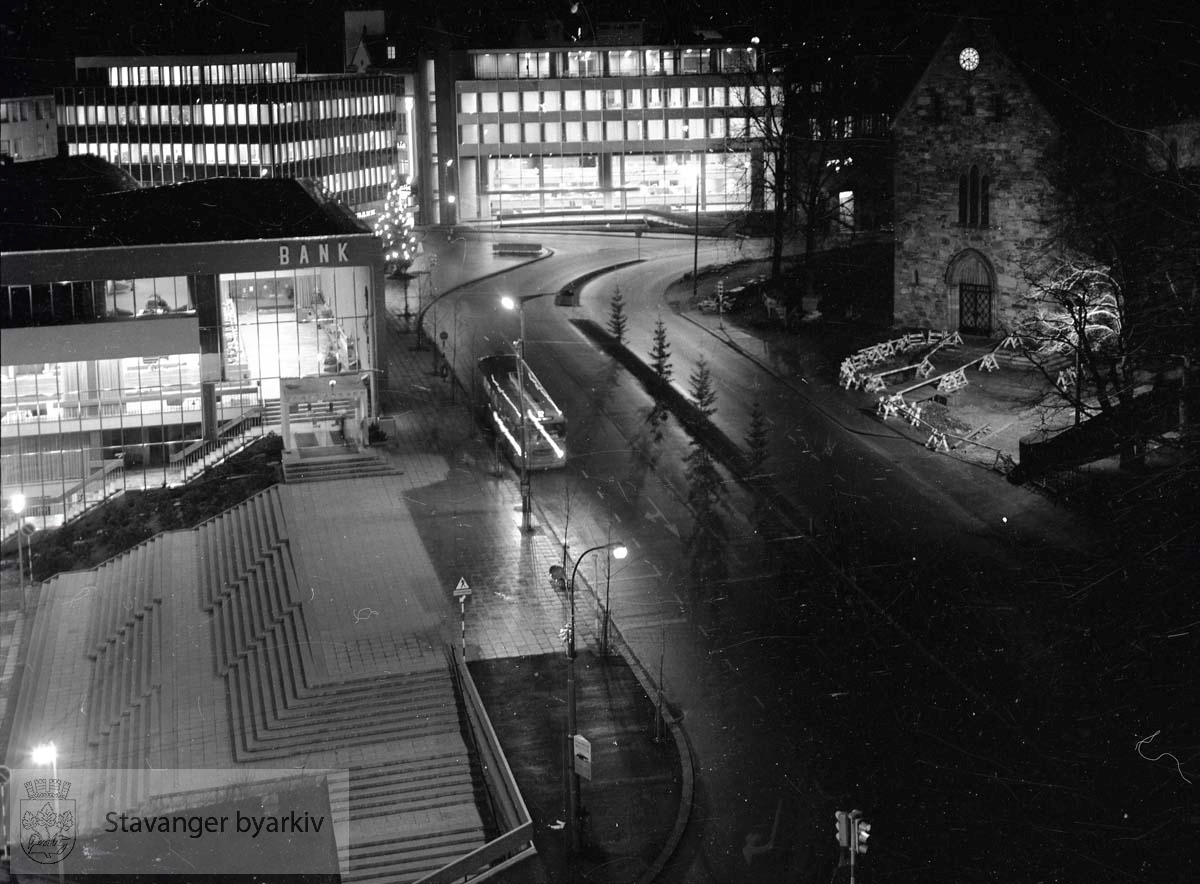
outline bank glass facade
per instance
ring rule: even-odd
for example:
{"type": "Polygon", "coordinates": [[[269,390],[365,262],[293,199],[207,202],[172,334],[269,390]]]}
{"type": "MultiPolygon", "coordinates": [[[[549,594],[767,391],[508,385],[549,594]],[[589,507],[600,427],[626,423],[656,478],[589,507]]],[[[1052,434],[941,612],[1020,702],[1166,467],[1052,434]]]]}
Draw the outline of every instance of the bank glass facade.
{"type": "Polygon", "coordinates": [[[204,469],[208,438],[222,440],[225,449],[259,433],[265,420],[276,423],[281,378],[361,371],[373,367],[373,296],[377,265],[303,266],[336,252],[337,244],[280,246],[281,269],[201,275],[81,280],[0,287],[0,325],[5,342],[0,378],[0,469],[5,500],[19,490],[27,499],[26,517],[47,528],[116,491],[179,482],[204,469]]]}

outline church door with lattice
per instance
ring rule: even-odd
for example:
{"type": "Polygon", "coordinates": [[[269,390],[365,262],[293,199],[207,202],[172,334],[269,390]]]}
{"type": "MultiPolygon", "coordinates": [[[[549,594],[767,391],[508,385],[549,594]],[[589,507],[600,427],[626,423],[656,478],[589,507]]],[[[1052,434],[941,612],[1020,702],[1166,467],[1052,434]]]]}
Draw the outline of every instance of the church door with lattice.
{"type": "Polygon", "coordinates": [[[960,328],[963,332],[974,334],[989,334],[991,330],[991,286],[986,284],[959,282],[960,328]]]}
{"type": "Polygon", "coordinates": [[[989,335],[993,328],[993,309],[994,277],[986,258],[973,248],[959,252],[951,262],[947,272],[949,326],[968,334],[989,335]]]}

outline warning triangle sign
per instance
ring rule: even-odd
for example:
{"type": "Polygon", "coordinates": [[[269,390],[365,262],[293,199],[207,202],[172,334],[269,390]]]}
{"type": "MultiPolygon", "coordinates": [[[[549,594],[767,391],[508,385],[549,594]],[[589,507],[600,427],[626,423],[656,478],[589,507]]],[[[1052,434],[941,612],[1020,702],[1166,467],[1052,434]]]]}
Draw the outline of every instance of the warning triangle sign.
{"type": "Polygon", "coordinates": [[[460,579],[455,589],[456,592],[470,591],[470,588],[464,577],[460,577],[460,579]]]}

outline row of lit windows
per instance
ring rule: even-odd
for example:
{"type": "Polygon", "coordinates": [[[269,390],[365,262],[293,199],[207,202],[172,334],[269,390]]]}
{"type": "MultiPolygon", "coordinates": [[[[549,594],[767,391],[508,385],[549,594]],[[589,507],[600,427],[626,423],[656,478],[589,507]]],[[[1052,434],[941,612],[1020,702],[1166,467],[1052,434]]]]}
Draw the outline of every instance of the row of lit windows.
{"type": "MultiPolygon", "coordinates": [[[[747,176],[750,165],[750,153],[732,151],[703,155],[696,153],[651,153],[611,157],[611,177],[622,186],[681,188],[685,186],[694,194],[697,180],[701,181],[705,191],[717,191],[724,187],[726,179],[732,176],[743,178],[747,176]]],[[[579,156],[519,157],[490,157],[485,161],[480,159],[481,169],[485,172],[489,190],[528,190],[551,187],[597,187],[600,182],[599,168],[606,159],[594,153],[579,156]]]]}
{"type": "Polygon", "coordinates": [[[7,327],[66,324],[177,313],[192,313],[195,309],[187,277],[168,277],[149,280],[86,280],[0,287],[0,325],[7,327]]]}
{"type": "Polygon", "coordinates": [[[599,120],[534,123],[466,124],[460,126],[460,144],[528,144],[539,143],[661,140],[665,139],[746,138],[750,131],[746,118],[712,118],[628,120],[599,120]]]}
{"type": "Polygon", "coordinates": [[[58,108],[58,122],[63,125],[153,125],[164,124],[241,125],[282,124],[305,121],[344,118],[360,118],[373,114],[395,113],[396,97],[392,95],[375,95],[365,97],[264,104],[204,103],[176,105],[65,105],[58,108]]]}
{"type": "Polygon", "coordinates": [[[360,188],[388,184],[396,168],[390,166],[379,166],[361,170],[322,176],[321,181],[332,193],[342,194],[360,188]]]}
{"type": "MultiPolygon", "coordinates": [[[[643,108],[760,107],[768,104],[768,94],[763,87],[708,87],[546,91],[464,92],[459,95],[459,113],[476,113],[552,112],[562,110],[639,109],[643,108]]],[[[776,107],[782,106],[783,98],[780,87],[772,87],[771,104],[776,107]]]]}
{"type": "Polygon", "coordinates": [[[48,120],[53,118],[52,102],[48,99],[26,99],[19,101],[0,102],[0,123],[7,122],[24,122],[48,120]]]}
{"type": "Polygon", "coordinates": [[[46,156],[48,144],[45,136],[39,135],[35,137],[20,137],[12,139],[0,139],[0,156],[5,156],[17,159],[26,159],[46,156]]]}
{"type": "Polygon", "coordinates": [[[121,87],[154,85],[183,86],[210,84],[281,82],[293,80],[296,74],[296,64],[292,62],[236,64],[121,66],[107,68],[108,85],[121,87]]]}
{"type": "Polygon", "coordinates": [[[68,143],[68,155],[88,154],[95,155],[115,164],[158,163],[162,162],[243,165],[269,164],[387,149],[392,145],[392,134],[385,132],[371,132],[326,139],[308,139],[275,145],[252,143],[138,143],[116,142],[68,143]]]}
{"type": "Polygon", "coordinates": [[[756,52],[751,48],[729,47],[718,49],[707,47],[657,49],[573,50],[562,52],[535,51],[475,54],[472,58],[475,78],[480,79],[542,79],[552,77],[576,77],[684,75],[751,72],[756,68],[756,52]]]}

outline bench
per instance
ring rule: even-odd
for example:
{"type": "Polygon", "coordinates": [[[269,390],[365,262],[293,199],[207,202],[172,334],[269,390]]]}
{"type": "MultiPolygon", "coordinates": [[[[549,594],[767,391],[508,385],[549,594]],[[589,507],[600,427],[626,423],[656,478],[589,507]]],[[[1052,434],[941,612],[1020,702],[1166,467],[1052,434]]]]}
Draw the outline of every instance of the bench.
{"type": "Polygon", "coordinates": [[[540,254],[542,251],[541,243],[506,242],[497,242],[492,245],[493,255],[510,255],[531,256],[540,254]]]}

